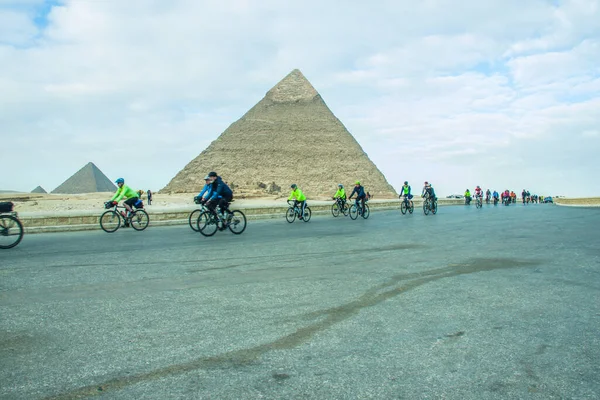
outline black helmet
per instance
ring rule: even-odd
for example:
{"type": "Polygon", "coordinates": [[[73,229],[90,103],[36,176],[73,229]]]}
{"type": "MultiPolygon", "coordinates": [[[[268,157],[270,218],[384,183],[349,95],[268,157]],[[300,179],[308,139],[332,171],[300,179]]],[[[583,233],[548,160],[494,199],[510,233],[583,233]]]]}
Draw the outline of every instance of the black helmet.
{"type": "Polygon", "coordinates": [[[406,181],[405,180],[404,185],[408,185],[408,181],[406,181]]]}
{"type": "Polygon", "coordinates": [[[297,187],[297,185],[296,184],[292,184],[291,187],[292,189],[296,189],[297,187]]]}
{"type": "Polygon", "coordinates": [[[212,171],[208,173],[208,176],[211,177],[217,177],[217,173],[213,171],[212,171]]]}

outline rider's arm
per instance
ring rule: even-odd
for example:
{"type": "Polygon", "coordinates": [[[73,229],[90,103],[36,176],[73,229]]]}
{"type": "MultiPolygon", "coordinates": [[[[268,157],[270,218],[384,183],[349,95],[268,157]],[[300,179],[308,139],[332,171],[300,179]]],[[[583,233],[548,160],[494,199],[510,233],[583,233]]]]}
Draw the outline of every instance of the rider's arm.
{"type": "Polygon", "coordinates": [[[125,190],[125,186],[120,187],[122,188],[117,189],[117,191],[113,197],[112,200],[117,202],[121,201],[124,196],[125,190]]]}
{"type": "Polygon", "coordinates": [[[349,199],[353,199],[352,198],[357,191],[356,186],[351,193],[351,196],[350,194],[349,199]]]}
{"type": "Polygon", "coordinates": [[[295,191],[292,191],[289,198],[288,197],[288,201],[293,200],[295,197],[295,191]]]}

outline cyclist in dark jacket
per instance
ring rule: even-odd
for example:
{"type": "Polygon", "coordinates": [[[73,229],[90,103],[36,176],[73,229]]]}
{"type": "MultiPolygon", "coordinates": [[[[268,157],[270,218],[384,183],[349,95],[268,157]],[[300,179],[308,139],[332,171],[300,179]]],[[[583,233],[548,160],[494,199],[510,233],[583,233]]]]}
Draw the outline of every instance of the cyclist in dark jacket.
{"type": "Polygon", "coordinates": [[[211,172],[207,175],[211,183],[211,189],[210,196],[206,204],[207,208],[214,212],[216,207],[219,206],[220,212],[223,213],[227,209],[229,204],[233,198],[233,192],[229,187],[216,172],[211,172]]]}
{"type": "Polygon", "coordinates": [[[357,181],[353,190],[349,198],[350,201],[356,193],[357,196],[356,201],[356,205],[358,206],[359,199],[361,202],[363,211],[365,208],[365,204],[366,194],[364,189],[359,181],[357,181]]]}

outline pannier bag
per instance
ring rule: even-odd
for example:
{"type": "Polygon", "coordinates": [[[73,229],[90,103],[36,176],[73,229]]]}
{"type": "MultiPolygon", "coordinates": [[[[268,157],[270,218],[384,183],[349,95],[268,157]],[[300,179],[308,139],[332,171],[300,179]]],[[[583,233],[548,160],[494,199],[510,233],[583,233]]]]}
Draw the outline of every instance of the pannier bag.
{"type": "Polygon", "coordinates": [[[13,210],[14,204],[11,202],[0,202],[0,213],[5,213],[12,212],[13,210]]]}
{"type": "Polygon", "coordinates": [[[138,199],[134,205],[135,208],[143,208],[143,201],[140,199],[138,199]]]}

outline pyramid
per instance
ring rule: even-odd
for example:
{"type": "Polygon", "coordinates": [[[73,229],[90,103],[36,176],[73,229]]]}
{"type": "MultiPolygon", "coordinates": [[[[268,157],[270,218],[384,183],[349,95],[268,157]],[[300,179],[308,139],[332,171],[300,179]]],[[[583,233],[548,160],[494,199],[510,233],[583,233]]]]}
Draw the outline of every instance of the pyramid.
{"type": "Polygon", "coordinates": [[[345,127],[330,110],[319,94],[300,71],[295,69],[268,92],[265,97],[237,121],[232,124],[205,150],[174,177],[162,191],[167,192],[197,192],[203,187],[205,173],[215,170],[224,180],[234,185],[234,193],[258,191],[262,190],[266,193],[280,187],[286,195],[291,183],[296,183],[310,197],[333,195],[337,189],[337,184],[342,182],[349,190],[357,179],[371,194],[382,197],[397,196],[393,188],[345,127]]]}
{"type": "Polygon", "coordinates": [[[116,187],[91,161],[55,189],[51,193],[70,194],[88,193],[101,192],[112,192],[116,191],[116,187]]]}
{"type": "Polygon", "coordinates": [[[45,193],[47,193],[45,189],[44,190],[41,186],[37,186],[36,188],[31,191],[31,193],[47,194],[45,193]]]}

